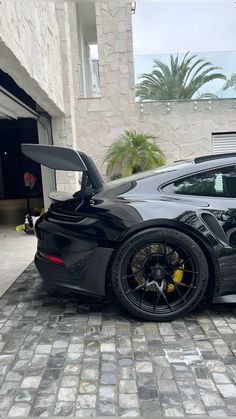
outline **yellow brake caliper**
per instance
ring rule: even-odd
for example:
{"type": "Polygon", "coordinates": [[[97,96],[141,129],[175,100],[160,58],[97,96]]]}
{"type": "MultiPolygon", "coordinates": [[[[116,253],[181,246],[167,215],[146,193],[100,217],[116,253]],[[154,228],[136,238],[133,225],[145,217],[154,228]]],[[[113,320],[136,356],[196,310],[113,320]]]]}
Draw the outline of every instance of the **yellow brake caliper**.
{"type": "MultiPolygon", "coordinates": [[[[184,265],[185,264],[183,264],[178,267],[182,269],[179,269],[175,270],[172,275],[172,277],[174,281],[180,283],[182,281],[184,272],[183,273],[184,265]]],[[[175,288],[174,284],[168,284],[166,292],[167,291],[169,293],[174,291],[175,289],[175,288]]],[[[184,261],[182,260],[180,260],[180,263],[184,261]]]]}

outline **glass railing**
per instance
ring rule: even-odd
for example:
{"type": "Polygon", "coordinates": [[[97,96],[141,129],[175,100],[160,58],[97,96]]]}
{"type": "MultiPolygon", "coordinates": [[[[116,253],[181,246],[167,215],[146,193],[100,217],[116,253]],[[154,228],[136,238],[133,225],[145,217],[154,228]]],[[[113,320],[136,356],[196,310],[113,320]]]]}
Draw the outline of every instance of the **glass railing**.
{"type": "MultiPolygon", "coordinates": [[[[179,100],[183,99],[188,100],[207,99],[205,100],[218,99],[227,99],[236,98],[236,51],[214,51],[209,52],[189,52],[187,59],[194,55],[197,57],[192,60],[191,65],[199,59],[209,62],[214,67],[220,67],[212,73],[219,73],[225,76],[225,79],[219,78],[214,79],[203,84],[199,83],[199,87],[194,93],[194,87],[186,89],[193,75],[203,62],[194,67],[186,83],[177,83],[176,76],[167,81],[167,87],[163,88],[163,82],[156,76],[156,80],[149,80],[141,89],[136,86],[145,79],[139,77],[144,73],[151,74],[153,70],[154,60],[160,61],[170,68],[171,54],[158,54],[134,55],[135,78],[136,88],[136,100],[139,101],[141,99],[146,101],[151,100],[179,100]]],[[[184,58],[185,53],[178,53],[179,65],[184,58]]],[[[203,66],[202,72],[208,68],[203,66]]],[[[173,53],[174,60],[177,54],[173,53]]],[[[160,70],[160,65],[157,69],[160,70]]],[[[202,73],[200,71],[198,75],[202,73]]]]}

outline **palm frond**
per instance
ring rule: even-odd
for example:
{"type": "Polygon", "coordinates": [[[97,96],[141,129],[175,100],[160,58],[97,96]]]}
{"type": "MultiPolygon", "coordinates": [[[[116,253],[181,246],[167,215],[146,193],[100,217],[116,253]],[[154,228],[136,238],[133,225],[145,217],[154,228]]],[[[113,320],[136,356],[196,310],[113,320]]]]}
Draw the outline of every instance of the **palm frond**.
{"type": "MultiPolygon", "coordinates": [[[[212,63],[201,58],[197,58],[197,55],[190,55],[188,51],[180,62],[178,53],[175,58],[172,54],[170,57],[170,64],[169,66],[158,59],[154,60],[153,71],[149,73],[142,74],[139,79],[140,81],[136,87],[136,97],[138,97],[140,101],[147,100],[172,100],[191,99],[201,87],[210,81],[218,79],[226,80],[225,75],[219,72],[220,68],[212,65],[212,63]]],[[[230,82],[228,81],[225,86],[225,90],[230,86],[230,82]]]]}
{"type": "Polygon", "coordinates": [[[164,164],[165,162],[165,158],[163,153],[160,149],[153,141],[153,135],[146,133],[141,133],[134,130],[132,131],[125,131],[109,148],[106,154],[104,162],[107,162],[107,174],[110,176],[119,174],[123,177],[131,175],[133,173],[154,168],[164,164]]]}

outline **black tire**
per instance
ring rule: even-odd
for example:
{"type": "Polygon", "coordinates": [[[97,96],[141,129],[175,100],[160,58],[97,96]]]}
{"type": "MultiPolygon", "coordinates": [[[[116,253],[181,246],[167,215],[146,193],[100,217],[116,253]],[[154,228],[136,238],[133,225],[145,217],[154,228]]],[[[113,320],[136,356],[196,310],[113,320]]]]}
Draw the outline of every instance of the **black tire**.
{"type": "Polygon", "coordinates": [[[191,311],[201,300],[205,293],[208,281],[208,265],[203,252],[197,243],[187,235],[179,231],[168,228],[152,228],[137,233],[124,242],[117,251],[112,264],[111,275],[114,292],[122,306],[131,313],[143,319],[154,321],[169,321],[185,315],[191,311]],[[176,275],[182,276],[182,279],[177,281],[176,275]],[[134,265],[134,260],[136,264],[140,261],[139,265],[134,265]]]}

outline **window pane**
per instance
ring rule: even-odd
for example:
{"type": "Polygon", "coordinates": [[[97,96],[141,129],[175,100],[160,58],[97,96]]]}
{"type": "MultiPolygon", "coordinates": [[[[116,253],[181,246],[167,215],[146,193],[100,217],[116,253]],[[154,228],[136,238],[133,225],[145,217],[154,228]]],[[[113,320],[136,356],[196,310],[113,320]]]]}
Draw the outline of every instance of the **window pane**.
{"type": "Polygon", "coordinates": [[[218,169],[196,174],[177,181],[170,185],[164,189],[168,191],[177,194],[194,195],[203,196],[236,197],[236,173],[235,166],[231,167],[227,167],[218,169]]]}
{"type": "Polygon", "coordinates": [[[95,2],[86,2],[82,1],[77,3],[77,12],[78,32],[79,54],[80,63],[79,68],[79,81],[80,97],[85,98],[100,97],[100,85],[99,64],[98,47],[97,34],[96,11],[95,2]]]}

